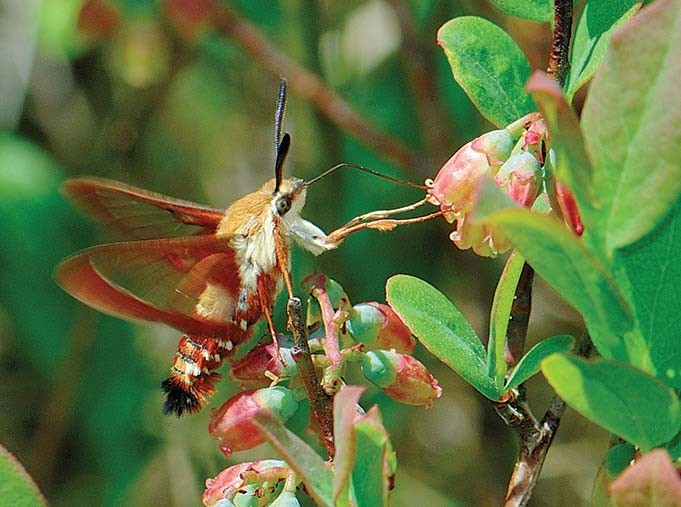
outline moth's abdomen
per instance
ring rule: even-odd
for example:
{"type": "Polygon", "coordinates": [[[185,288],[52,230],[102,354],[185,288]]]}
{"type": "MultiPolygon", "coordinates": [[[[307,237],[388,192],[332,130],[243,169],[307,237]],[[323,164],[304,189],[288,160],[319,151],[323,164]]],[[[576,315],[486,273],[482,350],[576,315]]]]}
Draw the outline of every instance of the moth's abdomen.
{"type": "Polygon", "coordinates": [[[215,392],[215,387],[220,378],[220,374],[215,371],[221,366],[227,356],[231,355],[234,348],[232,341],[207,336],[195,335],[185,335],[180,339],[171,370],[171,376],[162,383],[162,387],[166,394],[166,401],[164,407],[164,413],[180,416],[186,412],[191,413],[198,412],[215,392]]]}

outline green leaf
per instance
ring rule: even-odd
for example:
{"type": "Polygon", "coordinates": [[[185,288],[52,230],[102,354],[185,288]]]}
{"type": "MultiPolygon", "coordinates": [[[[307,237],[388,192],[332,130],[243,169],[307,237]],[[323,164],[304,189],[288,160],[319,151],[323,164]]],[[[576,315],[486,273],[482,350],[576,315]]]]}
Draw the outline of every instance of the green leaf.
{"type": "Polygon", "coordinates": [[[489,399],[496,400],[500,393],[493,380],[487,373],[486,352],[476,333],[462,314],[444,295],[424,281],[408,275],[395,275],[388,280],[386,293],[388,302],[413,333],[429,351],[489,399]]]}
{"type": "Polygon", "coordinates": [[[504,13],[521,18],[533,21],[542,22],[548,22],[552,20],[553,16],[553,0],[490,0],[491,3],[504,13]]]}
{"type": "Polygon", "coordinates": [[[632,16],[639,9],[642,2],[638,0],[613,0],[609,1],[587,1],[582,10],[575,31],[571,48],[570,61],[570,70],[566,80],[565,88],[567,97],[571,101],[576,91],[588,81],[597,69],[607,49],[611,33],[632,16]]]}
{"type": "Polygon", "coordinates": [[[562,352],[568,352],[572,347],[574,343],[574,337],[567,335],[557,335],[543,340],[530,349],[521,359],[516,366],[509,378],[505,387],[505,391],[514,389],[540,371],[540,365],[543,360],[552,354],[562,352]]]}
{"type": "Polygon", "coordinates": [[[279,418],[265,411],[260,411],[254,416],[253,423],[259,427],[270,443],[281,455],[289,465],[303,481],[307,491],[317,504],[330,507],[334,506],[333,497],[333,479],[322,458],[300,438],[284,426],[279,418]]]}
{"type": "Polygon", "coordinates": [[[665,446],[667,451],[672,459],[677,462],[681,459],[681,431],[665,446]]]}
{"type": "Polygon", "coordinates": [[[662,379],[675,388],[681,389],[681,305],[678,284],[681,279],[681,202],[679,202],[671,215],[652,233],[632,245],[616,252],[616,263],[620,266],[627,280],[629,299],[636,318],[636,328],[623,338],[627,348],[618,359],[626,360],[643,370],[662,379]]]}
{"type": "Polygon", "coordinates": [[[578,119],[574,111],[566,100],[558,84],[543,71],[535,71],[528,81],[527,88],[539,106],[539,110],[544,118],[551,134],[551,146],[555,156],[554,167],[557,179],[566,185],[573,193],[588,233],[597,234],[595,214],[596,198],[593,193],[592,174],[591,166],[585,151],[584,142],[578,119]]]}
{"type": "Polygon", "coordinates": [[[506,336],[511,309],[515,296],[515,292],[525,261],[521,255],[514,251],[509,257],[499,280],[495,293],[491,312],[490,333],[488,345],[488,374],[493,378],[498,389],[503,388],[507,367],[505,352],[506,336]]]}
{"type": "Polygon", "coordinates": [[[437,41],[444,49],[455,79],[464,90],[483,116],[498,127],[502,127],[536,109],[531,97],[523,88],[530,74],[530,66],[523,52],[505,31],[489,21],[478,17],[466,16],[453,19],[443,25],[438,32],[437,41]]]}
{"type": "Polygon", "coordinates": [[[613,446],[608,451],[605,458],[604,463],[608,476],[613,478],[620,474],[631,462],[632,459],[634,459],[636,450],[632,444],[628,442],[624,442],[613,446]]]}
{"type": "Polygon", "coordinates": [[[347,487],[355,460],[355,446],[357,438],[353,424],[357,414],[356,407],[365,388],[354,386],[347,386],[336,394],[333,401],[334,409],[334,439],[336,446],[336,452],[334,458],[334,468],[333,495],[334,505],[347,505],[347,487]],[[343,499],[339,498],[345,489],[346,492],[343,499]]]}
{"type": "Polygon", "coordinates": [[[647,505],[660,507],[681,505],[681,479],[668,454],[663,449],[658,449],[640,457],[635,463],[624,471],[609,487],[613,503],[618,507],[636,507],[647,505]]]}
{"type": "Polygon", "coordinates": [[[356,440],[356,458],[352,474],[352,478],[354,497],[354,504],[358,507],[365,507],[384,506],[389,504],[389,479],[387,475],[393,473],[388,465],[388,453],[393,452],[389,441],[387,432],[383,426],[377,407],[373,407],[365,417],[355,424],[356,440]]]}
{"type": "Polygon", "coordinates": [[[47,505],[46,501],[33,481],[19,461],[0,444],[0,501],[3,505],[24,507],[41,506],[47,505]]]}
{"type": "Polygon", "coordinates": [[[589,329],[593,341],[600,353],[610,358],[612,349],[620,345],[618,336],[631,329],[633,322],[629,309],[619,293],[608,272],[579,239],[566,229],[564,225],[553,218],[523,209],[509,209],[495,214],[488,218],[494,224],[500,227],[516,248],[536,271],[542,277],[582,314],[589,329]]]}
{"type": "Polygon", "coordinates": [[[589,96],[582,115],[582,124],[588,152],[593,165],[595,194],[601,199],[600,216],[609,252],[638,240],[654,228],[669,211],[681,194],[681,97],[676,86],[681,79],[681,67],[676,49],[681,46],[681,3],[677,0],[658,0],[645,8],[611,37],[611,45],[591,84],[589,96]]]}
{"type": "Polygon", "coordinates": [[[645,452],[672,439],[678,432],[681,425],[681,407],[674,391],[659,380],[625,363],[608,359],[596,359],[589,361],[577,357],[561,354],[554,354],[543,361],[541,365],[542,372],[555,390],[568,404],[587,418],[611,432],[638,446],[645,452]]]}

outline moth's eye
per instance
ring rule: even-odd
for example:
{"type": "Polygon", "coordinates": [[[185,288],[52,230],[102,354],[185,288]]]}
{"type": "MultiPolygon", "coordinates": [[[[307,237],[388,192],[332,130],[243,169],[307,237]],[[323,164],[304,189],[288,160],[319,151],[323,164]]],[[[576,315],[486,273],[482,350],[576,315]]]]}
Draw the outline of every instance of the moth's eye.
{"type": "Polygon", "coordinates": [[[278,198],[276,202],[276,208],[279,215],[282,216],[286,214],[290,210],[291,206],[291,200],[288,196],[283,196],[278,198]]]}

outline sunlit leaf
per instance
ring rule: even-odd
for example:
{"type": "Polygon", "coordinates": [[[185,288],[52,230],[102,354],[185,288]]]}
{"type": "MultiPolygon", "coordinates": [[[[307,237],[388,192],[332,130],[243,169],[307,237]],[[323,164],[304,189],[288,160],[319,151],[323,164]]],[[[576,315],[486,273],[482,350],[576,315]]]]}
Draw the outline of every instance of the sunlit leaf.
{"type": "Polygon", "coordinates": [[[610,252],[637,240],[653,229],[670,210],[681,194],[681,98],[676,85],[681,81],[681,62],[675,49],[681,46],[681,3],[677,0],[659,0],[646,7],[612,36],[611,45],[591,85],[589,95],[583,111],[582,122],[587,149],[594,169],[594,191],[601,201],[600,211],[602,227],[606,236],[606,246],[610,252]]]}
{"type": "Polygon", "coordinates": [[[9,506],[23,506],[30,507],[47,505],[46,501],[33,481],[19,461],[2,446],[0,444],[0,503],[9,506]]]}
{"type": "Polygon", "coordinates": [[[444,50],[450,64],[454,77],[478,109],[487,119],[498,127],[502,127],[536,109],[532,99],[523,87],[530,74],[530,66],[523,52],[506,32],[491,22],[479,17],[466,16],[453,19],[442,26],[438,32],[437,40],[444,50]]]}
{"type": "Polygon", "coordinates": [[[608,1],[586,1],[577,22],[571,47],[570,64],[570,69],[566,82],[565,91],[570,101],[577,90],[589,80],[596,70],[604,55],[608,45],[610,36],[614,30],[626,21],[639,9],[642,2],[638,0],[613,0],[608,1]]]}
{"type": "Polygon", "coordinates": [[[662,379],[675,388],[681,389],[681,310],[681,298],[679,298],[679,280],[681,280],[681,201],[673,212],[653,233],[646,236],[636,243],[617,252],[616,259],[622,265],[628,281],[630,302],[636,317],[636,328],[625,336],[626,352],[621,358],[662,379]]]}
{"type": "Polygon", "coordinates": [[[543,361],[541,365],[542,372],[555,390],[568,404],[587,418],[611,432],[647,451],[672,439],[678,432],[681,426],[681,407],[675,392],[659,380],[623,362],[600,358],[589,361],[578,357],[561,354],[554,354],[543,361]]]}
{"type": "Polygon", "coordinates": [[[574,344],[574,338],[568,335],[557,335],[543,340],[538,343],[527,352],[520,360],[509,377],[504,390],[514,389],[540,371],[540,365],[543,360],[552,354],[560,352],[568,352],[574,344]]]}
{"type": "Polygon", "coordinates": [[[490,0],[490,2],[502,11],[510,15],[533,21],[542,22],[547,22],[551,20],[553,16],[553,0],[490,0]]]}
{"type": "Polygon", "coordinates": [[[488,373],[493,378],[498,389],[502,389],[507,369],[507,365],[504,355],[507,331],[511,308],[515,297],[515,292],[525,261],[520,254],[514,251],[508,259],[500,278],[495,292],[490,319],[490,333],[488,345],[488,373]]]}
{"type": "Polygon", "coordinates": [[[396,275],[388,280],[386,292],[388,302],[423,345],[434,355],[453,370],[484,395],[493,400],[497,400],[500,393],[487,371],[486,352],[476,333],[460,311],[441,293],[426,282],[408,275],[396,275]]]}

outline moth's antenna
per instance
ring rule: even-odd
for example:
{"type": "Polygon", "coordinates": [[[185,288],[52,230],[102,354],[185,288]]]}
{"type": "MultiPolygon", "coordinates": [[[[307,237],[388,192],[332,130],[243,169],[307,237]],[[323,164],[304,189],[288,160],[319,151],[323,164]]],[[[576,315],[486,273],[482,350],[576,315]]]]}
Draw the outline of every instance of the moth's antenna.
{"type": "Polygon", "coordinates": [[[379,172],[363,166],[350,163],[341,163],[334,166],[305,183],[307,187],[325,177],[335,171],[342,168],[350,168],[362,171],[398,184],[424,190],[428,190],[426,186],[399,179],[379,172]]]}
{"type": "Polygon", "coordinates": [[[283,133],[283,124],[285,116],[287,89],[287,82],[285,78],[282,78],[281,81],[276,105],[275,116],[274,142],[275,146],[275,183],[274,194],[278,191],[282,181],[283,173],[283,165],[290,146],[290,137],[287,133],[283,133]]]}

